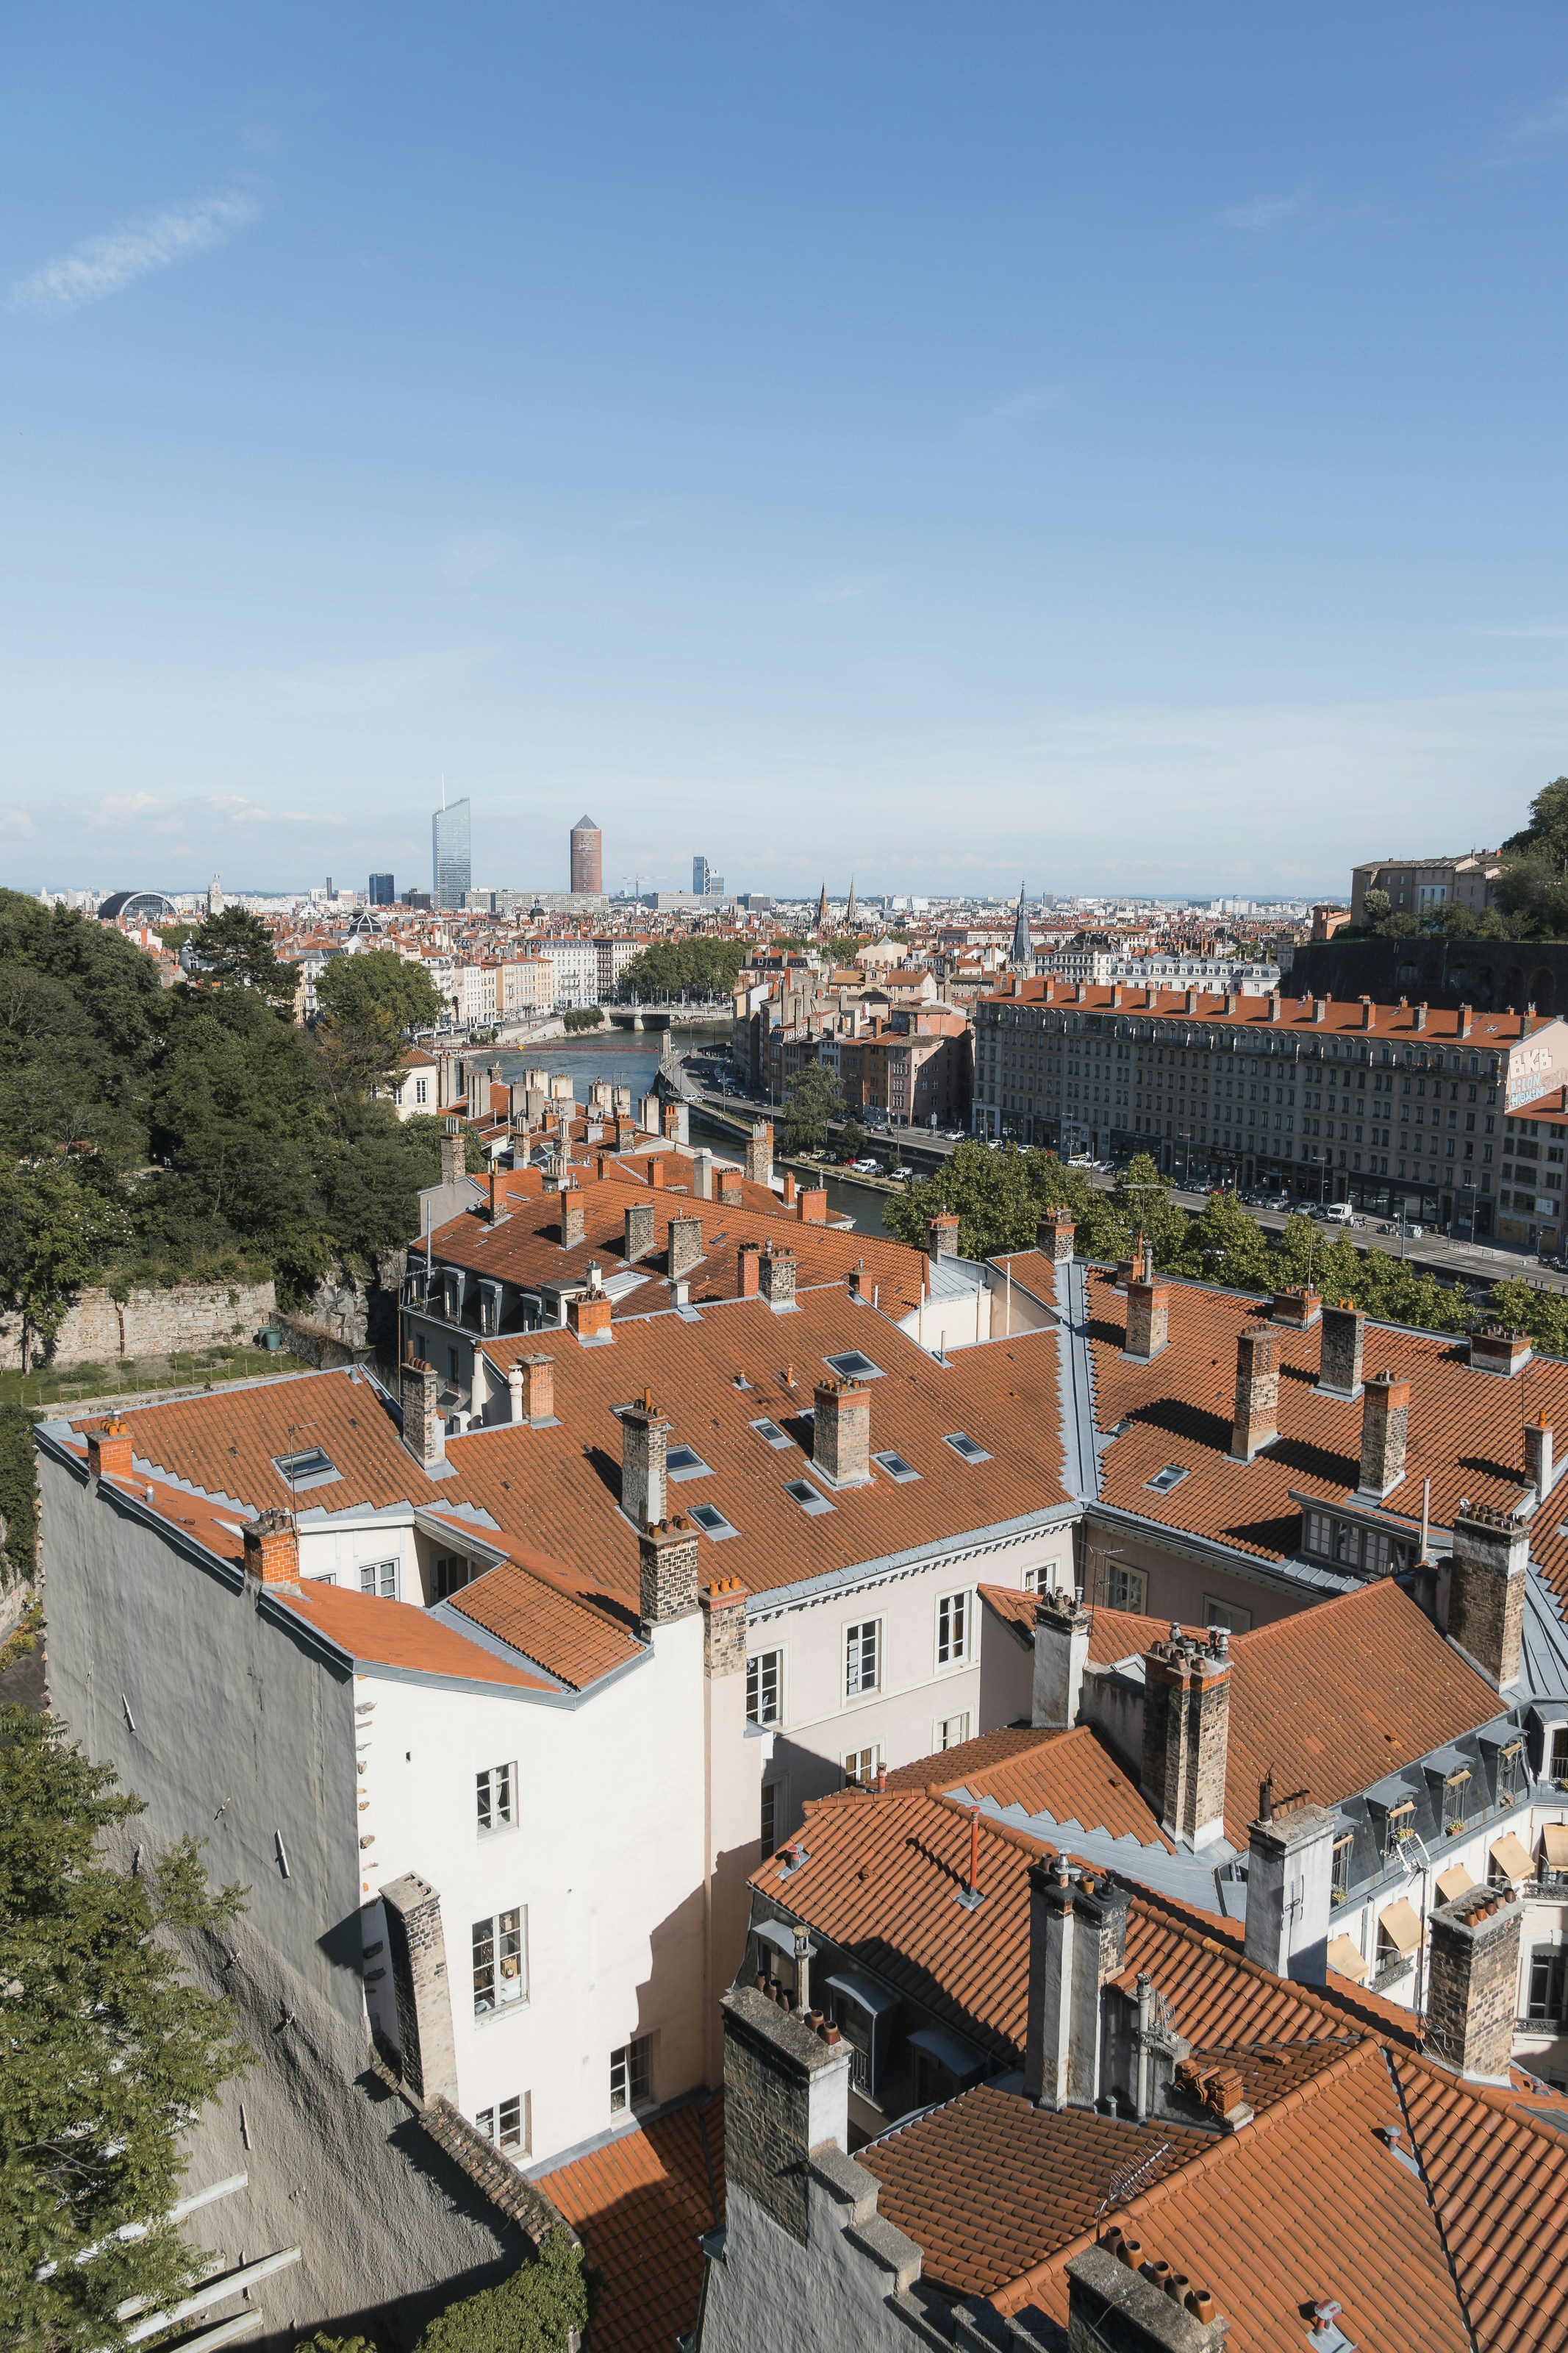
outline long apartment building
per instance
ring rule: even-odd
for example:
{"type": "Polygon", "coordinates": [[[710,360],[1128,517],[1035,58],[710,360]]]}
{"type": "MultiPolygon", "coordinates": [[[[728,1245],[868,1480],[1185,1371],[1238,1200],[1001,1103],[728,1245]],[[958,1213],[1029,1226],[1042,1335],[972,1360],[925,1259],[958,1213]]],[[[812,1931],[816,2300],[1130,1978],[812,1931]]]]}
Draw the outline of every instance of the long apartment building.
{"type": "Polygon", "coordinates": [[[1100,1158],[1148,1152],[1172,1177],[1194,1183],[1274,1184],[1301,1198],[1349,1200],[1358,1207],[1487,1234],[1494,1230],[1502,1188],[1504,1123],[1568,1078],[1568,1024],[1523,1015],[1322,998],[1139,989],[1018,978],[976,1002],[974,1132],[1100,1158]]]}

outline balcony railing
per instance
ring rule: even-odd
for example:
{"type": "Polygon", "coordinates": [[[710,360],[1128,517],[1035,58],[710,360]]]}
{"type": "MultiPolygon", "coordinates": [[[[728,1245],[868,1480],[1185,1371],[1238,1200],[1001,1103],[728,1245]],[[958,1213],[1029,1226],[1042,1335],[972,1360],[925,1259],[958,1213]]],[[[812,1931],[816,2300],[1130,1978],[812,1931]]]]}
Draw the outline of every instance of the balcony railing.
{"type": "Polygon", "coordinates": [[[1380,1993],[1413,1974],[1415,1967],[1415,1956],[1396,1956],[1380,1965],[1370,1980],[1371,1989],[1380,1993]]]}

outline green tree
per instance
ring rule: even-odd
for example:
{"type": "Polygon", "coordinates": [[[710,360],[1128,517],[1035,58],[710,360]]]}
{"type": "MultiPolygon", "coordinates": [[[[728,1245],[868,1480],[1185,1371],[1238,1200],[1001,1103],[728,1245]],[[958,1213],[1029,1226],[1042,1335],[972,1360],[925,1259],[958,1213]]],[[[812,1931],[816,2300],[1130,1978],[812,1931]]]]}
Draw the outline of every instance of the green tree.
{"type": "Polygon", "coordinates": [[[606,1017],[602,1008],[595,1006],[567,1008],[563,1017],[564,1029],[569,1033],[596,1029],[605,1023],[606,1017]]]}
{"type": "Polygon", "coordinates": [[[253,989],[269,1002],[292,1004],[299,978],[293,967],[279,964],[271,933],[258,915],[235,905],[205,919],[189,942],[191,955],[202,972],[221,983],[253,989]]]}
{"type": "Polygon", "coordinates": [[[657,941],[624,968],[619,985],[624,998],[727,997],[732,990],[738,975],[751,951],[747,943],[701,934],[683,940],[657,941]]]}
{"type": "Polygon", "coordinates": [[[36,1417],[19,1406],[0,1404],[0,1525],[5,1530],[0,1541],[0,1590],[20,1580],[31,1581],[37,1567],[37,1498],[33,1429],[36,1417]]]}
{"type": "Polygon", "coordinates": [[[1278,1272],[1277,1258],[1263,1229],[1228,1191],[1212,1194],[1204,1209],[1190,1221],[1177,1270],[1230,1288],[1262,1291],[1273,1287],[1278,1272]]]}
{"type": "Polygon", "coordinates": [[[857,1119],[850,1117],[841,1126],[837,1142],[837,1147],[839,1156],[846,1161],[858,1157],[864,1154],[868,1140],[866,1130],[857,1119]]]}
{"type": "Polygon", "coordinates": [[[1510,1327],[1529,1332],[1535,1345],[1544,1353],[1558,1356],[1568,1356],[1568,1301],[1553,1291],[1536,1288],[1517,1276],[1494,1285],[1488,1295],[1484,1320],[1500,1322],[1510,1327]]]}
{"type": "Polygon", "coordinates": [[[581,2332],[588,2323],[592,2299],[581,2246],[562,2228],[547,2232],[535,2256],[499,2285],[457,2301],[430,2323],[420,2338],[416,2353],[563,2353],[574,2331],[581,2332]]]}
{"type": "Polygon", "coordinates": [[[1185,1254],[1192,1220],[1189,1213],[1173,1199],[1169,1185],[1150,1155],[1140,1152],[1119,1174],[1109,1195],[1091,1195],[1093,1206],[1087,1220],[1088,1240],[1079,1241],[1080,1251],[1110,1260],[1129,1257],[1141,1231],[1152,1252],[1156,1269],[1174,1266],[1185,1254]]]}
{"type": "Polygon", "coordinates": [[[795,1072],[786,1082],[781,1141],[784,1152],[800,1154],[822,1150],[826,1144],[829,1123],[837,1119],[843,1109],[842,1087],[835,1075],[821,1063],[812,1063],[795,1072]]]}
{"type": "Polygon", "coordinates": [[[108,1250],[131,1238],[131,1222],[121,1210],[80,1179],[74,1168],[62,1159],[37,1164],[0,1163],[0,1303],[20,1317],[23,1367],[32,1360],[33,1343],[51,1344],[72,1296],[99,1267],[108,1250]]]}
{"type": "Polygon", "coordinates": [[[116,1788],[111,1769],[82,1757],[58,1721],[8,1705],[0,1709],[0,1986],[5,1994],[5,2061],[0,2069],[0,2263],[7,2342],[53,2352],[117,2345],[127,2324],[116,2315],[131,2298],[163,2309],[193,2281],[199,2262],[165,2217],[179,2189],[189,2124],[249,2059],[235,2038],[229,2004],[184,1982],[170,1933],[220,1927],[241,1910],[243,1890],[209,1891],[193,1842],[165,1850],[140,1876],[112,1869],[100,1845],[140,1813],[142,1801],[116,1788]]]}
{"type": "Polygon", "coordinates": [[[959,1250],[963,1256],[979,1260],[1035,1246],[1040,1217],[1047,1208],[1068,1208],[1080,1231],[1079,1254],[1089,1254],[1083,1238],[1098,1211],[1099,1198],[1083,1176],[1044,1151],[1023,1152],[1012,1145],[993,1152],[984,1142],[962,1143],[931,1176],[910,1185],[884,1203],[883,1220],[886,1230],[913,1246],[924,1248],[930,1219],[954,1210],[960,1217],[959,1250]]]}
{"type": "Polygon", "coordinates": [[[405,961],[391,948],[341,955],[328,963],[316,986],[316,997],[321,1014],[328,1021],[350,1029],[371,1032],[395,1046],[419,1031],[433,1029],[441,1017],[444,1002],[424,965],[405,961]]]}
{"type": "Polygon", "coordinates": [[[1393,912],[1393,903],[1389,892],[1373,887],[1363,893],[1363,908],[1366,923],[1370,928],[1378,929],[1385,923],[1393,912]]]}

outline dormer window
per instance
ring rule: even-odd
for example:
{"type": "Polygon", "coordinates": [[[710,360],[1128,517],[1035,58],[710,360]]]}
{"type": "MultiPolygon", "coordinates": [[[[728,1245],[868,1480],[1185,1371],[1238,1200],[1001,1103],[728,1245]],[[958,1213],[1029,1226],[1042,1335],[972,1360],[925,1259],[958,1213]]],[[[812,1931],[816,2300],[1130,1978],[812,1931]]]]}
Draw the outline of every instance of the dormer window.
{"type": "Polygon", "coordinates": [[[1385,1852],[1390,1855],[1396,1853],[1403,1842],[1416,1834],[1415,1799],[1406,1799],[1391,1808],[1387,1816],[1385,1852]]]}
{"type": "Polygon", "coordinates": [[[1353,1833],[1346,1833],[1335,1839],[1332,1851],[1332,1871],[1331,1894],[1331,1905],[1343,1905],[1349,1899],[1351,1870],[1354,1843],[1353,1833]]]}
{"type": "Polygon", "coordinates": [[[1511,1741],[1499,1752],[1497,1767],[1497,1802],[1500,1809],[1514,1806],[1522,1798],[1524,1788],[1524,1744],[1521,1738],[1511,1741]]]}
{"type": "Polygon", "coordinates": [[[1468,1767],[1461,1767],[1445,1777],[1443,1787],[1443,1831],[1446,1837],[1459,1835],[1465,1830],[1470,1801],[1471,1773],[1468,1767]]]}

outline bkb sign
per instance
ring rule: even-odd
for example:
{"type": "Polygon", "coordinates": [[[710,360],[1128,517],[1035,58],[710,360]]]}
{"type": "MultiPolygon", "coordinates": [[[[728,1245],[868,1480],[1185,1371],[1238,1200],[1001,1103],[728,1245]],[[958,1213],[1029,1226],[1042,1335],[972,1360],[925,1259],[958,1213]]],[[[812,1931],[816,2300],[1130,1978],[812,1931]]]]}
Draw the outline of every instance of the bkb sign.
{"type": "Polygon", "coordinates": [[[1568,1085],[1568,1022],[1553,1019],[1510,1050],[1506,1075],[1506,1108],[1510,1112],[1518,1111],[1554,1089],[1568,1085]]]}

